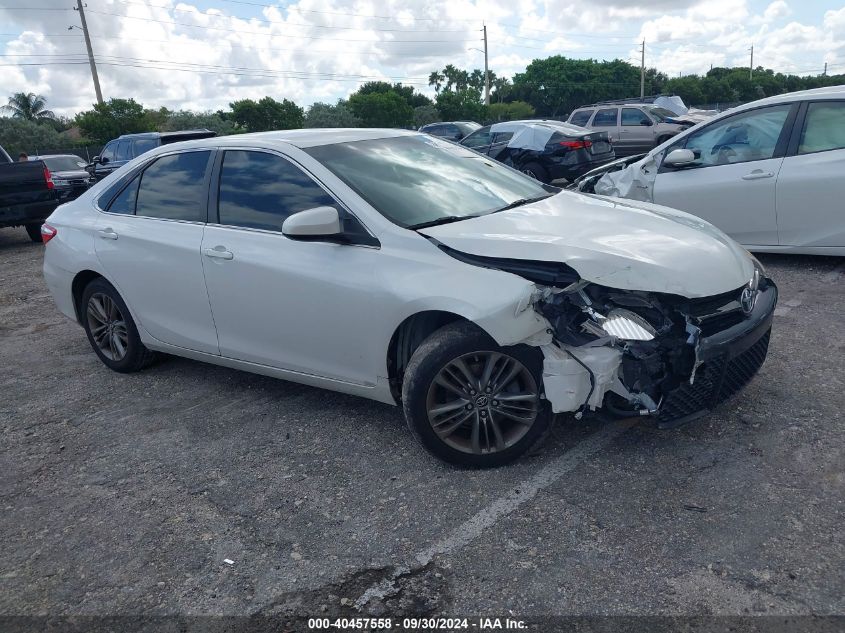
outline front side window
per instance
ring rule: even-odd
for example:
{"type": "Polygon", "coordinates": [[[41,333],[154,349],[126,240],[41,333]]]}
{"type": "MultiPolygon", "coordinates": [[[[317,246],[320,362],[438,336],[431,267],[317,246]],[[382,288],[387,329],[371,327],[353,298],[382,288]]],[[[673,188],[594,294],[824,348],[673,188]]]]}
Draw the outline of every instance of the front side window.
{"type": "Polygon", "coordinates": [[[823,102],[809,103],[805,123],[798,149],[798,154],[805,154],[845,148],[845,101],[823,102]]]}
{"type": "Polygon", "coordinates": [[[114,160],[115,152],[117,146],[117,142],[109,142],[102,151],[100,155],[101,162],[105,159],[109,161],[114,160]]]}
{"type": "Polygon", "coordinates": [[[194,151],[167,155],[155,160],[141,175],[136,204],[136,215],[142,216],[176,220],[195,221],[205,221],[207,187],[205,183],[205,175],[211,153],[210,151],[194,151]]]}
{"type": "Polygon", "coordinates": [[[617,108],[613,108],[609,109],[602,109],[597,112],[594,119],[593,124],[594,127],[609,127],[616,126],[618,110],[617,108]]]}
{"type": "Polygon", "coordinates": [[[499,132],[493,135],[493,143],[502,143],[510,141],[514,134],[513,132],[499,132]]]}
{"type": "Polygon", "coordinates": [[[452,143],[424,135],[414,135],[332,144],[308,148],[304,150],[353,189],[377,211],[401,227],[411,227],[448,218],[475,216],[495,212],[517,201],[546,197],[558,191],[486,157],[452,143]]]}
{"type": "Polygon", "coordinates": [[[462,140],[461,144],[467,147],[474,148],[482,147],[491,144],[491,126],[486,126],[474,132],[462,140]]]}
{"type": "Polygon", "coordinates": [[[582,110],[574,113],[570,118],[569,123],[573,125],[584,127],[589,120],[593,110],[582,110]]]}
{"type": "Polygon", "coordinates": [[[686,137],[685,148],[700,154],[696,164],[702,167],[730,164],[769,159],[773,157],[787,117],[791,107],[790,103],[758,109],[728,117],[705,127],[686,137]]]}
{"type": "Polygon", "coordinates": [[[301,211],[322,206],[336,206],[336,200],[297,166],[277,155],[256,151],[230,150],[225,152],[220,175],[218,202],[219,223],[226,225],[280,231],[286,218],[301,211]]]}
{"type": "Polygon", "coordinates": [[[636,108],[622,108],[621,117],[621,126],[647,126],[650,122],[645,114],[640,110],[636,108]]]}

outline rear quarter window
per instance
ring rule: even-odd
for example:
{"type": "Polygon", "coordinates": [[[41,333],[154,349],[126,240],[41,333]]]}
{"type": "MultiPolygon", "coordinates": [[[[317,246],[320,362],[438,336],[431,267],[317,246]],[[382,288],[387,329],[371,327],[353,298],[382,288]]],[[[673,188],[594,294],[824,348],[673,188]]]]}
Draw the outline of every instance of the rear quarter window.
{"type": "Polygon", "coordinates": [[[569,123],[575,125],[583,127],[587,124],[593,111],[591,110],[581,110],[573,113],[570,118],[569,123]]]}

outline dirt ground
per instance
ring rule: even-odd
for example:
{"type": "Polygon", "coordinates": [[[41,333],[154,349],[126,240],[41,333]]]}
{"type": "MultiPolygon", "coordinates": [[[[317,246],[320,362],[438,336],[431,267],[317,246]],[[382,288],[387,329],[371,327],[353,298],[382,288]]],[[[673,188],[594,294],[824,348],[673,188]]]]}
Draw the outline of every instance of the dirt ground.
{"type": "Polygon", "coordinates": [[[845,615],[845,459],[845,264],[839,258],[760,256],[781,290],[769,357],[758,377],[739,395],[705,419],[673,431],[659,431],[648,425],[563,421],[540,453],[495,471],[462,471],[435,461],[415,444],[396,407],[172,357],[134,376],[111,373],[92,353],[81,328],[57,313],[41,276],[42,246],[30,243],[22,229],[1,229],[0,234],[0,432],[3,438],[0,453],[0,615],[283,615],[300,631],[307,616],[400,614],[561,615],[845,615]]]}

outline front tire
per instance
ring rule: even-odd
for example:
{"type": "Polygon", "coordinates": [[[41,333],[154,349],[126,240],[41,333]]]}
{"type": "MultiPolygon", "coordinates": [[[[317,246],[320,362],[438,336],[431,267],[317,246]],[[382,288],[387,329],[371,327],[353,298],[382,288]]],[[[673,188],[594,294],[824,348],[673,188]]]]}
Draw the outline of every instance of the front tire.
{"type": "Polygon", "coordinates": [[[501,347],[488,335],[472,323],[462,322],[445,326],[426,339],[414,353],[405,372],[402,394],[405,417],[411,431],[427,450],[442,460],[457,465],[482,468],[499,466],[513,461],[543,441],[550,431],[553,415],[547,402],[540,397],[542,385],[542,354],[538,349],[523,345],[501,347]]]}
{"type": "Polygon", "coordinates": [[[136,326],[126,305],[115,288],[103,278],[97,278],[89,283],[83,292],[81,299],[80,311],[82,322],[92,348],[103,363],[112,370],[122,373],[130,373],[138,371],[149,365],[156,356],[141,342],[136,326]]]}
{"type": "Polygon", "coordinates": [[[28,235],[32,242],[38,243],[42,242],[41,229],[42,223],[30,223],[25,225],[25,229],[28,235]]]}

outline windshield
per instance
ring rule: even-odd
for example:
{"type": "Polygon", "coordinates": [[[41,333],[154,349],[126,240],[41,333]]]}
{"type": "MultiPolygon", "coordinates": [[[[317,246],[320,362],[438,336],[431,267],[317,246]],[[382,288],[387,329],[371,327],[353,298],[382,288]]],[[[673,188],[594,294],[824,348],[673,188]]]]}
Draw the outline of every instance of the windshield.
{"type": "Polygon", "coordinates": [[[55,157],[47,157],[42,159],[43,161],[51,172],[68,171],[83,171],[87,163],[80,158],[73,156],[57,156],[55,157]]]}
{"type": "Polygon", "coordinates": [[[340,178],[386,218],[404,228],[448,218],[460,218],[491,213],[517,201],[547,196],[558,191],[555,187],[545,185],[468,149],[428,135],[414,135],[311,147],[304,150],[340,178]]]}
{"type": "Polygon", "coordinates": [[[648,112],[659,122],[664,122],[667,118],[671,118],[679,116],[667,109],[659,107],[652,107],[648,108],[648,112]]]}

